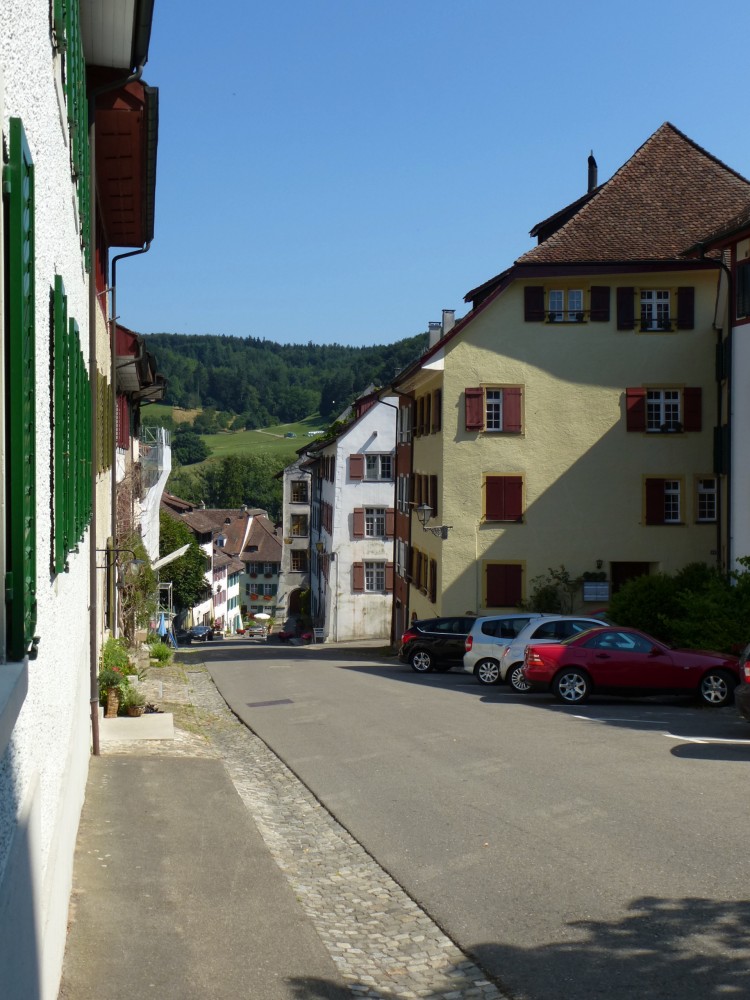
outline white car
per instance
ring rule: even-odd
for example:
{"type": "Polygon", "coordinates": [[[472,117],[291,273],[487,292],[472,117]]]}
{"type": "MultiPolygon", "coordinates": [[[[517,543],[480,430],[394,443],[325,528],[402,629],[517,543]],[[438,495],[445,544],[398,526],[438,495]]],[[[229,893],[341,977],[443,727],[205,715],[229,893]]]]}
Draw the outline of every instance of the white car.
{"type": "Polygon", "coordinates": [[[513,690],[520,692],[529,690],[521,671],[525,646],[531,642],[557,642],[591,628],[604,624],[601,619],[530,612],[526,613],[488,616],[476,619],[465,643],[464,670],[475,675],[479,683],[486,685],[495,685],[507,680],[513,690]]]}

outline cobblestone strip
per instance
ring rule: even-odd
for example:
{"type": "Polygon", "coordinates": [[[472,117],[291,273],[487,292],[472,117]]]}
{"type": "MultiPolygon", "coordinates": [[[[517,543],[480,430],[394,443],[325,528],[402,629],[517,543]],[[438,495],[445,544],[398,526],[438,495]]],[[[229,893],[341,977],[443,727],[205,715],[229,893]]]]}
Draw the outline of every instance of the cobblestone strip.
{"type": "Polygon", "coordinates": [[[232,715],[207,674],[194,671],[188,676],[192,704],[214,716],[208,734],[215,751],[221,756],[238,791],[279,867],[285,874],[354,996],[371,1000],[506,1000],[504,996],[340,825],[266,745],[232,715]]]}

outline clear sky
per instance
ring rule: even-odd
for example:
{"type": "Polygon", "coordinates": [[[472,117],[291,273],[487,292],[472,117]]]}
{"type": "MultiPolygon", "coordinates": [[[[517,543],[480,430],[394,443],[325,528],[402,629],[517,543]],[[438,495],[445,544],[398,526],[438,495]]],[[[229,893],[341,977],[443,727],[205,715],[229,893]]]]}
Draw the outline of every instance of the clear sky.
{"type": "Polygon", "coordinates": [[[577,0],[244,0],[156,0],[150,56],[143,78],[160,90],[155,240],[149,253],[118,267],[118,309],[122,322],[136,331],[250,335],[287,343],[385,344],[421,332],[448,307],[464,314],[463,294],[505,268],[534,243],[527,233],[538,222],[586,192],[588,154],[593,149],[602,183],[667,119],[739,173],[750,178],[750,131],[745,113],[749,8],[747,0],[629,0],[625,4],[577,0]]]}

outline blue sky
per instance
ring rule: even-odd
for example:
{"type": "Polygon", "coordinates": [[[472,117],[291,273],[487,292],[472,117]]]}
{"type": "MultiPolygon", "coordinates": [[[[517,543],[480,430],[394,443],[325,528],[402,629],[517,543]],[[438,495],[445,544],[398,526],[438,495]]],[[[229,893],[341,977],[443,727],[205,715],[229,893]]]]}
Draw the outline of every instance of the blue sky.
{"type": "Polygon", "coordinates": [[[748,3],[732,0],[716,5],[694,0],[629,0],[627,4],[550,0],[271,0],[224,0],[208,6],[201,0],[156,0],[150,56],[143,78],[161,90],[155,240],[148,255],[123,262],[118,269],[118,309],[122,323],[140,332],[207,333],[262,337],[285,343],[385,344],[420,332],[447,307],[465,313],[464,293],[502,270],[534,243],[527,234],[533,225],[586,192],[588,152],[593,149],[603,182],[667,119],[734,169],[750,178],[750,129],[746,128],[743,42],[748,36],[748,3]]]}

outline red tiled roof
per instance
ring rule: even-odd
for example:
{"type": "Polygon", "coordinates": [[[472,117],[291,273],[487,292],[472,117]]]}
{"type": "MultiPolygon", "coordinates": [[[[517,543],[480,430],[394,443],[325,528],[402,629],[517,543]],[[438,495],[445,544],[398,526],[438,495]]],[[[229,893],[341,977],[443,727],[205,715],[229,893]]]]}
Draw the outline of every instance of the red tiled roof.
{"type": "Polygon", "coordinates": [[[273,525],[267,517],[261,515],[253,518],[252,524],[245,548],[241,555],[241,559],[253,561],[281,562],[281,555],[282,543],[276,534],[273,525]],[[257,547],[256,551],[250,551],[251,546],[257,547]]]}
{"type": "Polygon", "coordinates": [[[628,261],[655,261],[678,260],[683,250],[746,208],[750,192],[750,183],[667,122],[660,127],[569,221],[542,243],[519,258],[517,264],[559,264],[628,261]]]}

